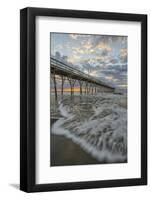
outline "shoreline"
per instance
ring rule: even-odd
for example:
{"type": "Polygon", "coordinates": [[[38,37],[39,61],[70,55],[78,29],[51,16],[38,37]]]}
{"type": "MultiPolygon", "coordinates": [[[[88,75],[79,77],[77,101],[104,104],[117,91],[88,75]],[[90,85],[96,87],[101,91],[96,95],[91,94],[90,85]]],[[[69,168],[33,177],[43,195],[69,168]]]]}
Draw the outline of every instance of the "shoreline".
{"type": "Polygon", "coordinates": [[[88,153],[82,149],[79,145],[75,143],[70,139],[69,139],[62,135],[59,135],[51,134],[51,151],[50,167],[63,166],[68,166],[81,165],[85,165],[104,164],[114,164],[119,163],[117,164],[127,163],[127,159],[126,161],[122,161],[108,162],[104,160],[100,161],[99,161],[93,157],[88,153]]]}
{"type": "MultiPolygon", "coordinates": [[[[117,161],[117,159],[110,161],[108,161],[108,158],[104,157],[101,159],[97,159],[97,156],[93,157],[93,154],[87,153],[90,151],[86,151],[78,144],[71,140],[73,139],[67,137],[64,135],[58,135],[57,130],[56,128],[56,134],[50,133],[51,141],[51,147],[50,166],[67,166],[76,165],[103,164],[122,163],[126,163],[127,159],[123,161],[117,161]]],[[[96,122],[96,117],[100,118],[101,116],[105,117],[104,113],[107,110],[103,111],[98,109],[97,107],[102,106],[102,101],[98,100],[97,104],[91,97],[89,104],[96,105],[96,108],[87,108],[83,107],[83,103],[85,99],[85,97],[82,99],[77,99],[80,97],[76,97],[74,100],[74,109],[70,110],[74,113],[75,117],[75,121],[76,123],[74,125],[72,120],[67,121],[65,125],[64,126],[70,131],[78,125],[81,128],[83,128],[81,124],[79,124],[79,120],[90,118],[94,115],[94,117],[91,121],[93,122],[90,128],[88,122],[86,125],[86,129],[89,139],[92,138],[93,141],[96,142],[96,137],[91,137],[91,132],[90,131],[96,122]],[[100,112],[95,115],[91,113],[90,112],[94,109],[94,112],[97,108],[100,112]],[[88,116],[87,110],[90,110],[89,111],[89,115],[88,116]]],[[[116,104],[121,107],[117,112],[118,112],[120,117],[122,111],[122,115],[123,117],[123,112],[125,113],[127,111],[120,110],[123,109],[127,109],[127,98],[122,96],[121,99],[118,94],[116,98],[115,98],[111,96],[111,98],[108,93],[107,98],[111,99],[115,105],[115,109],[117,108],[116,104]]],[[[51,118],[51,125],[52,125],[61,117],[61,113],[64,117],[64,112],[63,112],[66,107],[66,106],[70,105],[70,101],[65,101],[64,103],[64,107],[59,107],[62,112],[55,116],[51,118]]],[[[97,125],[99,128],[93,130],[96,131],[96,136],[98,132],[98,138],[99,136],[99,130],[103,131],[103,126],[97,125]]],[[[108,144],[109,134],[107,134],[108,138],[103,141],[107,143],[108,146],[108,144]]],[[[108,130],[106,127],[106,132],[108,133],[109,132],[110,128],[108,124],[107,123],[108,130]]],[[[115,124],[117,119],[117,115],[115,111],[114,110],[115,114],[115,124]]],[[[111,110],[113,113],[112,108],[112,102],[107,103],[111,106],[111,110]]],[[[119,138],[124,136],[119,134],[119,138]]],[[[101,99],[105,100],[104,95],[101,99]]],[[[104,109],[106,109],[106,103],[105,101],[105,105],[104,109]]],[[[115,139],[113,134],[112,133],[112,137],[115,139]]],[[[65,110],[65,115],[68,110],[67,111],[65,110]]],[[[99,99],[99,96],[96,98],[99,99]]],[[[60,113],[59,109],[58,110],[60,113]]],[[[66,114],[65,117],[66,119],[66,114]]],[[[86,138],[87,140],[87,135],[86,138]]]]}

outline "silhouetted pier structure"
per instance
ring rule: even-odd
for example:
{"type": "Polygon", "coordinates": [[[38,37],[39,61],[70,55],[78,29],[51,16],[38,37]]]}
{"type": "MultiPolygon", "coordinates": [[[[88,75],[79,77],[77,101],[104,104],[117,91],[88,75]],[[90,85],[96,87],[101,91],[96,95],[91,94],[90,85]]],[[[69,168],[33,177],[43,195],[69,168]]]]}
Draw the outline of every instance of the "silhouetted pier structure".
{"type": "Polygon", "coordinates": [[[73,66],[70,66],[70,64],[64,62],[53,57],[51,57],[51,77],[53,81],[54,85],[55,98],[57,99],[58,94],[57,93],[57,84],[56,77],[58,77],[59,75],[61,82],[61,94],[63,97],[64,88],[64,84],[67,79],[70,85],[71,95],[72,97],[74,93],[74,87],[76,82],[78,82],[80,90],[80,95],[85,94],[95,94],[99,91],[100,92],[113,92],[114,90],[114,88],[104,83],[98,79],[90,75],[83,72],[78,69],[73,68],[73,66]]]}

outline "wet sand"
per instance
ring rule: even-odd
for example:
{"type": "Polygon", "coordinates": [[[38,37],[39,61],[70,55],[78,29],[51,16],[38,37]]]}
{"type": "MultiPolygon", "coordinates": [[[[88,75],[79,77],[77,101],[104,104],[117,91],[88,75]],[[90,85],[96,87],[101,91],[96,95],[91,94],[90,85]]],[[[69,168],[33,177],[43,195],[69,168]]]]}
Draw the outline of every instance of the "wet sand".
{"type": "Polygon", "coordinates": [[[51,161],[50,165],[53,166],[59,166],[76,165],[80,165],[93,164],[97,164],[101,163],[84,151],[80,146],[74,143],[69,139],[63,136],[51,134],[51,161]]]}

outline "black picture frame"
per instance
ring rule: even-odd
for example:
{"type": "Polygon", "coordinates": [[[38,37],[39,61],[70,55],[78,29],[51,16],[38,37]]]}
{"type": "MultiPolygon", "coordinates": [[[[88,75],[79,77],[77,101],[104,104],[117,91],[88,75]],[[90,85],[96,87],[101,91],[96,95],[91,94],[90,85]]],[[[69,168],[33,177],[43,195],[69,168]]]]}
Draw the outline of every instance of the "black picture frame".
{"type": "Polygon", "coordinates": [[[94,188],[117,187],[125,186],[142,185],[147,185],[147,15],[139,14],[112,13],[110,12],[100,12],[77,10],[52,9],[44,8],[35,8],[29,7],[21,10],[20,13],[20,190],[27,192],[36,192],[53,191],[62,190],[85,189],[94,188]],[[108,180],[90,181],[80,182],[40,184],[36,184],[35,180],[36,178],[36,172],[35,153],[36,155],[35,144],[36,146],[35,139],[36,136],[35,131],[35,110],[36,112],[35,103],[36,99],[35,90],[36,85],[35,84],[36,75],[35,74],[36,70],[35,59],[35,20],[37,16],[45,16],[64,17],[73,18],[96,19],[125,21],[136,22],[141,22],[141,156],[141,178],[124,179],[116,180],[108,180]]]}

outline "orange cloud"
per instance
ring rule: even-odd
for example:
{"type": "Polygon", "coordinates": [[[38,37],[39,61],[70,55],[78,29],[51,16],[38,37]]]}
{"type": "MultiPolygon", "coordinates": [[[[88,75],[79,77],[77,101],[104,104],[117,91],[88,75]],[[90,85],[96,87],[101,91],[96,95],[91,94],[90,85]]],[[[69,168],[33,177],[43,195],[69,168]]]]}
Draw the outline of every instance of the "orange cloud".
{"type": "Polygon", "coordinates": [[[110,52],[112,50],[110,46],[102,42],[100,42],[96,47],[96,48],[108,51],[110,52]]]}
{"type": "Polygon", "coordinates": [[[127,48],[122,48],[124,49],[120,49],[120,56],[123,58],[127,57],[127,48]]]}

